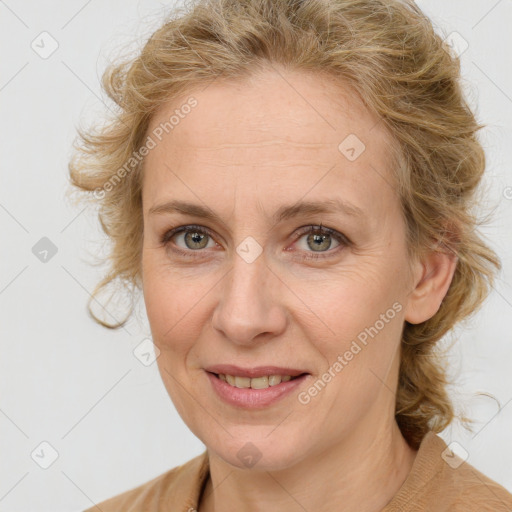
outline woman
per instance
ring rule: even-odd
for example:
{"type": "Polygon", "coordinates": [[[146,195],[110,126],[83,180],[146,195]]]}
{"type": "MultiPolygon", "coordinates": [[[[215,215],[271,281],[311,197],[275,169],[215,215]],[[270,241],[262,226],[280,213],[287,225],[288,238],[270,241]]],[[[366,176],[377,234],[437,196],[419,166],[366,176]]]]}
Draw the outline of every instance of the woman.
{"type": "Polygon", "coordinates": [[[98,134],[80,133],[83,144],[70,166],[72,183],[99,202],[101,225],[112,240],[111,271],[98,285],[96,293],[118,279],[142,290],[162,380],[182,419],[208,450],[183,465],[88,510],[111,511],[287,511],[510,510],[512,495],[452,452],[438,435],[455,417],[446,388],[447,380],[436,344],[455,324],[476,310],[488,292],[500,260],[475,232],[476,220],[469,214],[486,162],[476,134],[480,127],[467,105],[459,85],[459,63],[414,3],[388,0],[253,0],[198,1],[157,30],[136,59],[113,67],[104,74],[103,86],[119,107],[118,116],[98,134]]]}

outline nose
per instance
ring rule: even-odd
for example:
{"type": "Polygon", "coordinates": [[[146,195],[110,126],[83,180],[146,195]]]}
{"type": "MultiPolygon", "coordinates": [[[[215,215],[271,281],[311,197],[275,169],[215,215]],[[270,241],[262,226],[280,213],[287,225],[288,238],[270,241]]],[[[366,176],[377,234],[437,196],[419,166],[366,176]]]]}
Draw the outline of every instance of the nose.
{"type": "Polygon", "coordinates": [[[225,276],[219,285],[220,298],[213,314],[212,321],[213,328],[221,332],[228,339],[236,344],[249,346],[261,341],[268,341],[285,331],[287,319],[284,306],[280,301],[280,291],[284,285],[274,271],[270,269],[263,254],[253,261],[249,263],[235,253],[232,268],[225,276]]]}

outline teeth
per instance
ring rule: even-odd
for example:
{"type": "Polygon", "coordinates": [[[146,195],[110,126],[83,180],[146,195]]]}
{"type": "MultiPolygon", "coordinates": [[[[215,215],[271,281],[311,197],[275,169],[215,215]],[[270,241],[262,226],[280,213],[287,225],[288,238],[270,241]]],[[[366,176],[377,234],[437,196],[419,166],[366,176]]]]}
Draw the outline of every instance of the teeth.
{"type": "Polygon", "coordinates": [[[222,381],[226,382],[232,386],[239,388],[263,389],[280,384],[282,382],[287,382],[293,378],[290,376],[273,375],[254,378],[243,377],[220,374],[218,376],[222,381]]]}
{"type": "Polygon", "coordinates": [[[264,389],[268,387],[269,387],[269,377],[265,376],[263,376],[263,377],[250,379],[250,384],[251,388],[256,389],[264,389]]]}
{"type": "MultiPolygon", "coordinates": [[[[268,377],[268,382],[269,386],[273,386],[278,384],[282,382],[282,377],[279,375],[273,375],[268,377]]],[[[286,377],[285,378],[286,380],[286,377]]]]}
{"type": "Polygon", "coordinates": [[[241,377],[236,376],[235,379],[235,386],[239,388],[247,388],[251,387],[251,378],[241,377]]]}

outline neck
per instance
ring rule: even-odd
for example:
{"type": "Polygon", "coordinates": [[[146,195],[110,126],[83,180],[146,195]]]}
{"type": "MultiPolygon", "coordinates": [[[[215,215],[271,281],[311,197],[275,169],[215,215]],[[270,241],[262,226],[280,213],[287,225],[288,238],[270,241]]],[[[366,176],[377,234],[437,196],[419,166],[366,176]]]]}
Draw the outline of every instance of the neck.
{"type": "Polygon", "coordinates": [[[210,453],[210,475],[200,502],[199,512],[216,512],[230,509],[245,512],[275,512],[285,510],[345,511],[380,512],[394,496],[409,474],[417,452],[410,447],[401,434],[396,422],[392,419],[388,428],[381,428],[376,432],[372,426],[380,424],[367,420],[364,427],[355,429],[335,446],[305,458],[293,466],[279,471],[253,471],[241,470],[226,463],[215,454],[210,453]]]}

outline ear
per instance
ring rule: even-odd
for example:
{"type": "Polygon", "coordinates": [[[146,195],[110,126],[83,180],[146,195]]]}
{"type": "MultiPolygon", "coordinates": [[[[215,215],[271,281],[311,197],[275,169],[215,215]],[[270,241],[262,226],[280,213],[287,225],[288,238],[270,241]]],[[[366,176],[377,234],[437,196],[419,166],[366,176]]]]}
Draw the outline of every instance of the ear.
{"type": "Polygon", "coordinates": [[[458,259],[455,253],[451,252],[442,252],[433,250],[429,252],[415,263],[413,274],[413,290],[409,293],[406,306],[404,319],[412,324],[417,324],[425,321],[433,317],[438,310],[450,286],[456,267],[458,259]]]}

